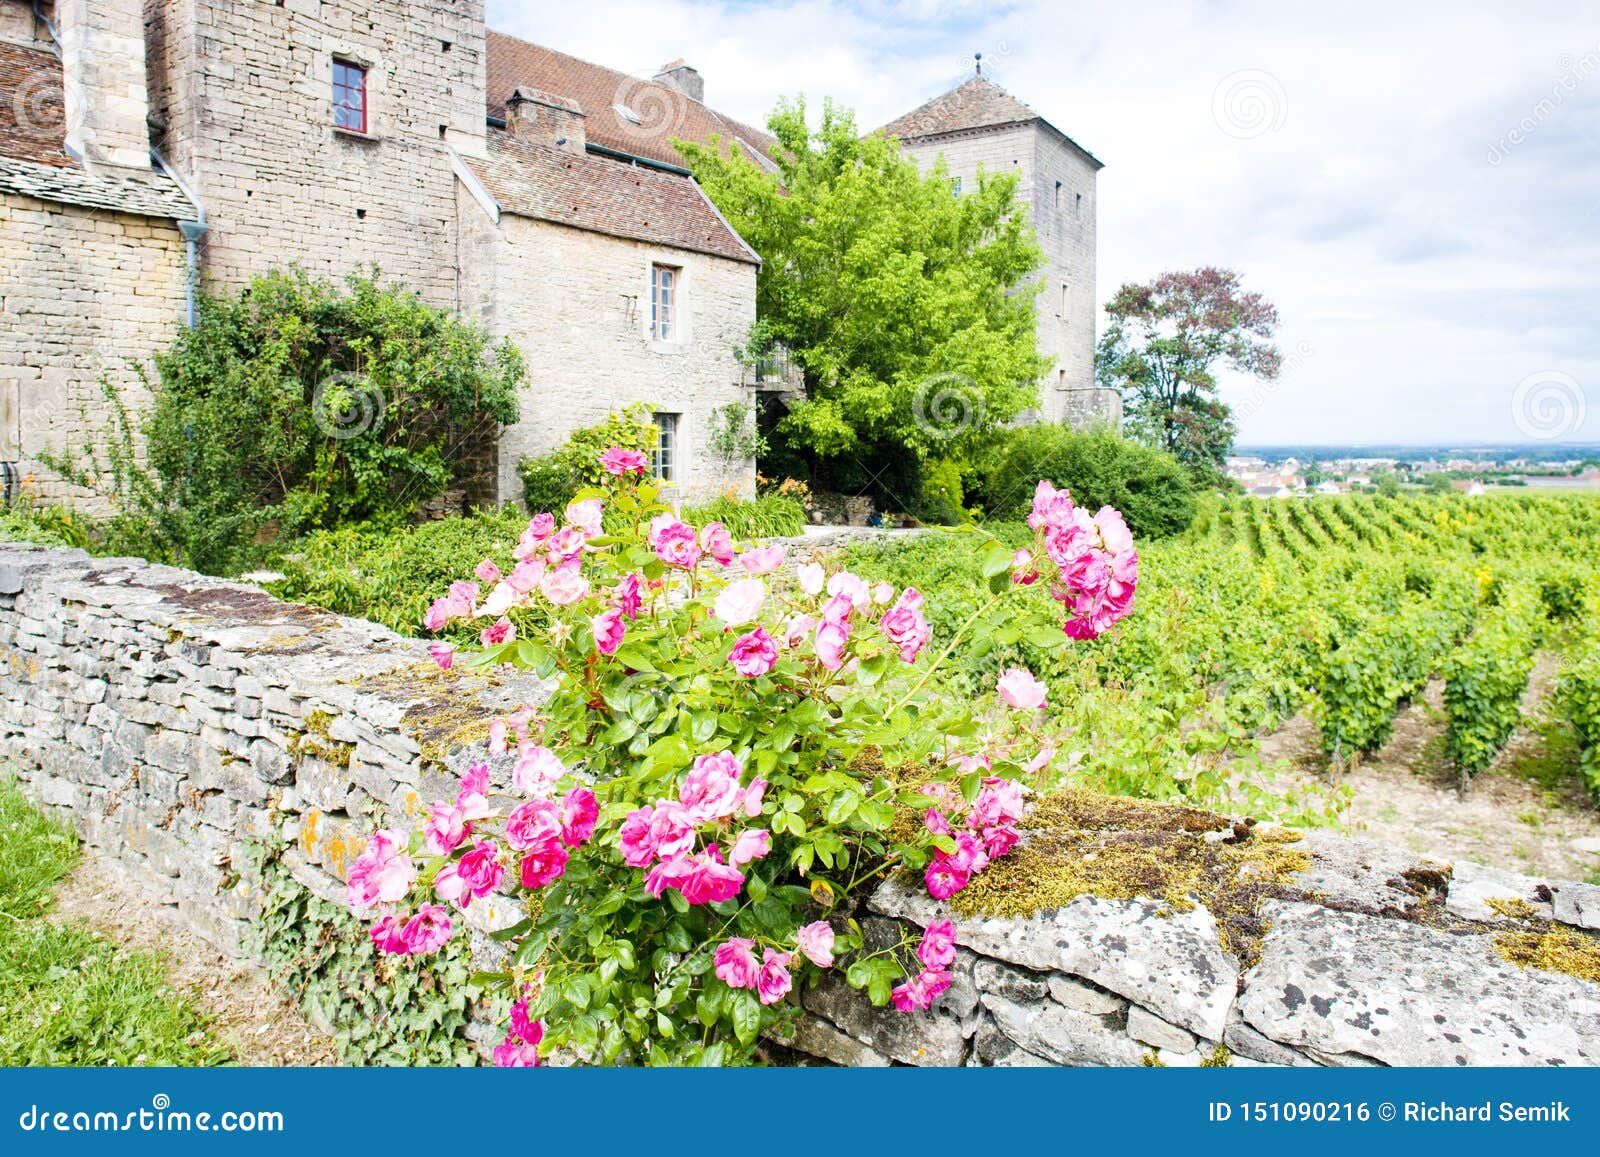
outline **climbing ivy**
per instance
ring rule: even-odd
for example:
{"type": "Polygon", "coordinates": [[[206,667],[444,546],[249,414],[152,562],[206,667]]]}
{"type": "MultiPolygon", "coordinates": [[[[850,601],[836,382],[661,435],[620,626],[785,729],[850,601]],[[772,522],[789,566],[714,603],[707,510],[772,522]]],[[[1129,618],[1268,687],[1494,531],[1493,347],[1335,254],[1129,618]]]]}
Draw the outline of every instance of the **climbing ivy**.
{"type": "Polygon", "coordinates": [[[467,937],[456,938],[444,950],[426,959],[382,955],[375,950],[364,924],[342,906],[325,901],[294,879],[279,856],[262,848],[258,868],[264,908],[256,924],[256,951],[272,978],[297,995],[302,1008],[316,1023],[329,1027],[341,1059],[349,1063],[400,1065],[476,1065],[479,1055],[464,1033],[482,990],[473,984],[467,937]]]}

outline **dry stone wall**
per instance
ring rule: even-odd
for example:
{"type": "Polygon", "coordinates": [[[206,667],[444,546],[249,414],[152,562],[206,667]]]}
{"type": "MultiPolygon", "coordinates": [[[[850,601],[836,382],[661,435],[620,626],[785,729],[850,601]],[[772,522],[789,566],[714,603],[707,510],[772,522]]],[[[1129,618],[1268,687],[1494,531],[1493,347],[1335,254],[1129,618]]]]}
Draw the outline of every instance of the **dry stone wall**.
{"type": "MultiPolygon", "coordinates": [[[[928,1017],[874,1010],[836,978],[807,991],[787,1056],[857,1065],[1163,1065],[1590,1064],[1600,1061],[1600,984],[1567,973],[1592,966],[1600,923],[1600,887],[1525,877],[1469,864],[1433,865],[1399,849],[1317,833],[1298,842],[1293,878],[1259,889],[1247,918],[1216,904],[1082,894],[1024,916],[958,916],[957,980],[928,1017]],[[1256,938],[1247,952],[1231,939],[1243,927],[1256,938]],[[1512,964],[1518,953],[1548,967],[1512,964]]],[[[342,877],[373,826],[410,817],[468,762],[482,757],[487,719],[547,693],[537,681],[438,672],[420,644],[373,625],[278,601],[254,588],[131,559],[92,559],[81,552],[0,546],[0,760],[36,799],[67,814],[80,832],[220,947],[246,954],[261,898],[248,845],[271,847],[302,887],[338,902],[342,877]]],[[[858,915],[871,942],[888,944],[950,913],[919,890],[888,882],[858,915]]],[[[1197,857],[1245,828],[1192,812],[1176,834],[1157,825],[1120,833],[1134,842],[1197,857]]],[[[475,904],[469,912],[475,954],[495,952],[484,933],[516,919],[508,905],[475,904]]]]}

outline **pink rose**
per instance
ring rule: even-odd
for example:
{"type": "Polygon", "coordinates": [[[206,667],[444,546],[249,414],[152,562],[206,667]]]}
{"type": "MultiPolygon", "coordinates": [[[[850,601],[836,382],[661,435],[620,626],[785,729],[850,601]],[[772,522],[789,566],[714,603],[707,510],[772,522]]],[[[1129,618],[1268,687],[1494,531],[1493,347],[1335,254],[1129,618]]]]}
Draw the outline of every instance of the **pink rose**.
{"type": "Polygon", "coordinates": [[[880,605],[889,603],[894,598],[894,587],[888,582],[881,581],[872,588],[871,594],[873,603],[880,605]]]}
{"type": "Polygon", "coordinates": [[[842,592],[833,595],[823,607],[821,617],[823,622],[840,625],[848,629],[850,617],[856,605],[854,601],[849,594],[842,592]]]}
{"type": "Polygon", "coordinates": [[[609,474],[620,477],[631,474],[642,475],[648,467],[648,460],[641,451],[609,446],[599,457],[599,464],[609,474]]]}
{"type": "Polygon", "coordinates": [[[849,638],[847,626],[832,622],[824,622],[817,630],[814,646],[818,659],[827,670],[836,671],[843,667],[845,649],[849,638]]]}
{"type": "Polygon", "coordinates": [[[1000,698],[1013,710],[1034,711],[1045,705],[1047,693],[1047,687],[1024,669],[1013,667],[1005,670],[999,678],[997,688],[1000,698]]]}
{"type": "Polygon", "coordinates": [[[518,595],[526,595],[540,587],[548,568],[544,559],[536,558],[519,561],[502,584],[518,595]]]}
{"type": "Polygon", "coordinates": [[[496,1067],[537,1067],[540,1063],[537,1047],[520,1041],[509,1033],[493,1051],[493,1062],[496,1067]]]}
{"type": "Polygon", "coordinates": [[[933,1000],[927,981],[928,974],[924,972],[891,989],[891,1003],[900,1012],[925,1011],[930,1008],[933,1000]]]}
{"type": "Polygon", "coordinates": [[[542,745],[528,745],[521,748],[512,772],[512,785],[518,790],[542,795],[567,773],[567,768],[554,752],[542,745]]]}
{"type": "Polygon", "coordinates": [[[542,1021],[531,1019],[528,1003],[526,999],[514,1003],[510,1011],[510,1033],[529,1045],[538,1045],[543,1039],[545,1027],[542,1021]]]}
{"type": "Polygon", "coordinates": [[[692,569],[698,562],[702,554],[697,535],[693,528],[682,522],[670,513],[664,513],[652,521],[649,540],[658,557],[666,564],[683,569],[692,569]]]}
{"type": "Polygon", "coordinates": [[[723,523],[714,521],[706,525],[700,532],[700,543],[703,551],[721,565],[726,566],[733,562],[734,556],[734,545],[730,534],[723,523]]]}
{"type": "Polygon", "coordinates": [[[1100,534],[1104,550],[1114,555],[1122,551],[1130,550],[1133,545],[1133,537],[1120,513],[1113,507],[1105,505],[1093,517],[1094,523],[1100,534]]]}
{"type": "Polygon", "coordinates": [[[1004,825],[984,827],[981,834],[986,852],[992,858],[999,858],[1008,854],[1019,840],[1019,834],[1014,828],[1004,825]]]}
{"type": "Polygon", "coordinates": [[[488,726],[488,741],[489,753],[494,756],[503,755],[508,748],[508,741],[507,737],[508,725],[505,719],[497,717],[491,720],[488,726]]]}
{"type": "Polygon", "coordinates": [[[569,504],[565,512],[566,521],[581,532],[585,538],[597,538],[602,534],[603,506],[602,500],[590,498],[569,504]]]}
{"type": "Polygon", "coordinates": [[[763,795],[769,783],[765,779],[756,778],[744,792],[742,804],[743,812],[747,818],[753,818],[761,814],[763,795]]]}
{"type": "Polygon", "coordinates": [[[798,614],[791,617],[785,628],[784,643],[790,649],[797,649],[808,638],[817,626],[817,621],[809,615],[798,614]]]}
{"type": "Polygon", "coordinates": [[[642,608],[642,601],[640,589],[641,581],[639,573],[629,573],[613,587],[612,598],[615,605],[627,619],[638,618],[642,608]]]}
{"type": "Polygon", "coordinates": [[[614,655],[624,640],[625,630],[621,609],[613,607],[593,617],[591,621],[591,628],[596,648],[602,655],[614,655]]]}
{"type": "Polygon", "coordinates": [[[896,602],[881,618],[879,628],[891,644],[898,648],[903,662],[914,662],[932,635],[922,611],[923,596],[914,588],[907,587],[896,602]]]}
{"type": "Polygon", "coordinates": [[[654,842],[654,854],[661,859],[673,859],[687,852],[695,845],[696,824],[684,805],[676,801],[662,800],[656,804],[651,823],[651,837],[654,842]]]}
{"type": "Polygon", "coordinates": [[[950,835],[951,827],[945,815],[933,807],[926,810],[924,822],[926,829],[933,835],[950,835]]]}
{"type": "Polygon", "coordinates": [[[554,532],[556,527],[553,515],[547,512],[542,512],[533,516],[520,538],[517,546],[513,552],[513,557],[518,560],[525,559],[534,553],[554,532]]]}
{"type": "Polygon", "coordinates": [[[925,969],[919,978],[930,1004],[950,988],[953,981],[953,975],[946,969],[925,969]]]}
{"type": "Polygon", "coordinates": [[[791,958],[788,954],[781,954],[768,947],[764,953],[763,963],[757,976],[756,987],[760,1003],[764,1005],[770,1005],[783,999],[792,988],[792,979],[788,968],[791,958]]]}
{"type": "Polygon", "coordinates": [[[449,624],[452,618],[449,600],[445,598],[438,598],[431,603],[422,620],[424,628],[429,631],[439,631],[449,624]]]}
{"type": "Polygon", "coordinates": [[[1014,554],[1012,564],[1012,582],[1019,585],[1032,585],[1039,578],[1039,573],[1035,565],[1032,553],[1026,549],[1019,549],[1014,554]]]}
{"type": "Polygon", "coordinates": [[[736,839],[729,851],[729,863],[735,867],[742,867],[749,863],[767,856],[771,849],[771,840],[770,833],[763,829],[743,831],[736,839]]]}
{"type": "Polygon", "coordinates": [[[447,855],[460,845],[471,831],[471,825],[467,822],[464,808],[457,802],[436,801],[430,807],[429,817],[424,826],[425,847],[431,856],[447,855]]]}
{"type": "Polygon", "coordinates": [[[524,854],[519,863],[520,880],[523,887],[529,889],[541,888],[552,882],[563,874],[569,859],[569,851],[559,843],[551,842],[536,846],[524,854]]]}
{"type": "Polygon", "coordinates": [[[580,559],[588,537],[583,529],[576,526],[567,526],[556,532],[545,544],[546,556],[552,566],[562,566],[576,562],[580,559]]]}
{"type": "Polygon", "coordinates": [[[485,761],[471,764],[462,774],[460,782],[460,796],[487,796],[490,781],[489,766],[485,761]]]}
{"type": "Polygon", "coordinates": [[[958,848],[952,857],[956,867],[969,876],[980,873],[988,866],[989,860],[981,840],[970,831],[961,831],[953,834],[958,848]]]}
{"type": "Polygon", "coordinates": [[[541,593],[552,603],[559,606],[569,605],[576,602],[587,594],[589,589],[588,581],[574,568],[559,568],[546,574],[541,583],[541,593]]]}
{"type": "Polygon", "coordinates": [[[917,957],[928,969],[947,969],[956,959],[956,935],[954,923],[947,919],[930,924],[925,931],[917,952],[917,957]]]}
{"type": "Polygon", "coordinates": [[[938,900],[946,900],[966,886],[970,878],[968,874],[960,869],[952,860],[937,856],[928,866],[925,872],[925,883],[930,896],[938,900]]]}
{"type": "Polygon", "coordinates": [[[772,573],[781,567],[786,558],[788,548],[780,546],[772,546],[748,551],[739,557],[740,566],[751,576],[760,576],[772,573]]]}
{"type": "Polygon", "coordinates": [[[474,571],[475,576],[483,582],[491,584],[497,583],[502,579],[502,574],[499,568],[492,560],[485,558],[479,562],[474,571]]]}
{"type": "Polygon", "coordinates": [[[399,955],[409,954],[410,948],[403,936],[402,926],[394,915],[385,915],[369,929],[369,937],[378,951],[388,954],[399,955]]]}
{"type": "Polygon", "coordinates": [[[619,830],[619,846],[625,862],[632,867],[638,868],[648,866],[656,857],[656,846],[653,834],[653,822],[654,808],[649,805],[629,812],[619,830]]]}
{"type": "Polygon", "coordinates": [[[741,989],[755,988],[760,967],[754,955],[755,941],[745,938],[733,937],[717,947],[714,953],[714,975],[732,988],[741,989]]]}
{"type": "Polygon", "coordinates": [[[454,644],[447,642],[432,642],[428,648],[430,656],[442,670],[450,670],[453,665],[455,650],[454,644]]]}
{"type": "Polygon", "coordinates": [[[691,904],[716,903],[734,899],[744,882],[744,875],[736,868],[721,861],[716,845],[711,845],[706,852],[693,858],[691,872],[678,886],[685,899],[691,904]]]}
{"type": "Polygon", "coordinates": [[[560,812],[560,840],[570,848],[579,847],[592,836],[598,817],[598,804],[594,793],[587,788],[577,787],[569,791],[563,800],[560,812]]]}
{"type": "Polygon", "coordinates": [[[680,790],[680,799],[690,822],[696,826],[732,816],[741,808],[744,799],[739,783],[743,768],[738,760],[728,751],[697,757],[680,790]]]}
{"type": "Polygon", "coordinates": [[[816,921],[800,928],[796,935],[796,949],[818,967],[826,969],[832,966],[835,937],[834,931],[826,921],[816,921]]]}
{"type": "Polygon", "coordinates": [[[417,874],[407,849],[407,840],[404,833],[391,829],[381,829],[373,833],[366,848],[352,865],[347,880],[346,897],[348,906],[357,911],[368,909],[382,903],[396,903],[408,893],[417,874]]]}
{"type": "Polygon", "coordinates": [[[400,934],[408,954],[417,955],[436,952],[450,939],[453,923],[442,906],[424,903],[419,910],[405,925],[400,934]]]}
{"type": "Polygon", "coordinates": [[[755,619],[763,606],[766,596],[765,584],[760,579],[748,578],[732,582],[720,592],[713,605],[713,613],[725,626],[734,627],[743,625],[755,619]]]}
{"type": "Polygon", "coordinates": [[[774,668],[777,658],[777,647],[763,627],[757,627],[755,631],[745,635],[737,641],[729,655],[729,660],[741,676],[752,678],[768,674],[774,668]]]}
{"type": "Polygon", "coordinates": [[[692,858],[685,856],[664,859],[655,865],[646,873],[644,884],[646,892],[653,896],[660,897],[667,889],[677,889],[681,891],[694,874],[697,867],[692,858]]]}
{"type": "Polygon", "coordinates": [[[797,577],[802,589],[807,595],[816,596],[824,589],[825,581],[825,571],[821,565],[814,562],[802,565],[797,571],[797,577]]]}
{"type": "Polygon", "coordinates": [[[493,842],[480,840],[455,863],[457,875],[474,897],[480,898],[498,887],[504,875],[504,868],[498,861],[499,850],[493,842]]]}
{"type": "Polygon", "coordinates": [[[1022,818],[1024,806],[1021,784],[995,776],[984,779],[972,806],[971,823],[976,828],[1015,823],[1022,818]]]}
{"type": "Polygon", "coordinates": [[[521,804],[512,811],[505,821],[505,840],[513,850],[523,851],[554,842],[559,839],[561,830],[561,807],[552,800],[536,799],[521,804]]]}
{"type": "Polygon", "coordinates": [[[498,621],[489,627],[483,629],[480,635],[480,641],[485,646],[494,646],[514,641],[516,636],[516,628],[508,619],[501,617],[498,621]]]}
{"type": "Polygon", "coordinates": [[[870,606],[872,602],[872,594],[870,586],[865,580],[847,571],[839,571],[829,578],[826,589],[830,595],[844,594],[854,607],[863,608],[870,606]]]}

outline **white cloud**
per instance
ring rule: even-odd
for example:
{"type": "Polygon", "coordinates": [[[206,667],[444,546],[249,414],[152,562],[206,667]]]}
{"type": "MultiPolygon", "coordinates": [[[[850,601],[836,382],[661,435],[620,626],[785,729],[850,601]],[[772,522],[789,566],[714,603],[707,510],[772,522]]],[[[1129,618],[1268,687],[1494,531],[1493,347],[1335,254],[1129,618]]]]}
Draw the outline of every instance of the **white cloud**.
{"type": "MultiPolygon", "coordinates": [[[[1334,22],[1323,9],[1257,4],[941,0],[806,0],[777,4],[677,2],[552,6],[524,0],[490,0],[490,24],[583,57],[639,73],[682,55],[704,75],[711,104],[758,124],[780,94],[835,97],[876,126],[961,80],[980,50],[988,73],[1107,163],[1100,184],[1099,295],[1167,269],[1215,263],[1236,268],[1280,307],[1284,352],[1309,349],[1276,391],[1261,397],[1241,430],[1245,441],[1507,439],[1512,391],[1527,375],[1555,371],[1575,378],[1591,398],[1589,425],[1574,437],[1600,438],[1600,301],[1600,32],[1572,4],[1346,3],[1334,22]]],[[[1228,398],[1251,398],[1252,383],[1226,381],[1228,398]]]]}

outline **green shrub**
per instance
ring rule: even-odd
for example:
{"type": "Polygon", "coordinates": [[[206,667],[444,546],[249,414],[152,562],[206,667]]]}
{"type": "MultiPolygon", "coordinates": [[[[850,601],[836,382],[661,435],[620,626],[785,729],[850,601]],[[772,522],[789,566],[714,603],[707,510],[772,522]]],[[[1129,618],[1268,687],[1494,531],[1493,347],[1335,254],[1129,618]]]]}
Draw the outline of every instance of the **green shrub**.
{"type": "Polygon", "coordinates": [[[615,447],[651,453],[658,443],[659,430],[650,417],[652,409],[643,403],[637,403],[611,413],[603,422],[574,431],[563,445],[548,454],[523,458],[517,466],[524,488],[524,504],[530,512],[548,511],[560,515],[578,489],[603,483],[603,471],[599,464],[599,456],[606,448],[615,447]]]}
{"type": "Polygon", "coordinates": [[[20,504],[12,507],[0,507],[0,541],[30,543],[42,546],[73,547],[87,550],[92,544],[94,527],[91,520],[65,506],[20,504]]]}
{"type": "Polygon", "coordinates": [[[1070,490],[1076,502],[1092,511],[1107,503],[1120,510],[1134,534],[1148,539],[1175,534],[1189,526],[1196,512],[1194,485],[1180,464],[1170,455],[1127,441],[1109,430],[1076,432],[1064,426],[1042,424],[1011,430],[1002,435],[983,457],[977,474],[978,488],[972,496],[980,502],[988,518],[1013,521],[1026,517],[1037,480],[1042,478],[1070,490]]]}
{"type": "MultiPolygon", "coordinates": [[[[420,635],[422,616],[430,602],[443,594],[451,582],[462,577],[461,560],[488,558],[505,572],[512,567],[510,552],[527,523],[527,516],[511,508],[398,528],[351,527],[312,534],[278,564],[285,577],[268,588],[280,598],[311,604],[333,612],[378,622],[404,635],[420,635]]],[[[455,632],[463,638],[476,638],[476,633],[462,623],[455,632]]]]}
{"type": "Polygon", "coordinates": [[[803,533],[807,520],[804,507],[795,499],[778,495],[767,495],[751,500],[721,498],[696,506],[684,506],[680,513],[684,521],[701,528],[709,522],[721,521],[735,539],[744,540],[779,537],[791,537],[803,533]]]}
{"type": "Polygon", "coordinates": [[[487,334],[399,287],[380,286],[376,274],[350,277],[341,288],[296,271],[262,274],[237,293],[206,293],[200,297],[195,325],[155,359],[154,403],[141,428],[148,470],[141,468],[128,415],[113,395],[113,435],[70,472],[110,480],[122,512],[148,521],[153,539],[172,560],[211,573],[226,573],[260,557],[257,541],[365,521],[400,522],[452,483],[462,455],[469,455],[517,417],[517,390],[525,372],[521,355],[509,342],[492,344],[487,334]]]}

